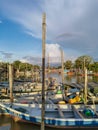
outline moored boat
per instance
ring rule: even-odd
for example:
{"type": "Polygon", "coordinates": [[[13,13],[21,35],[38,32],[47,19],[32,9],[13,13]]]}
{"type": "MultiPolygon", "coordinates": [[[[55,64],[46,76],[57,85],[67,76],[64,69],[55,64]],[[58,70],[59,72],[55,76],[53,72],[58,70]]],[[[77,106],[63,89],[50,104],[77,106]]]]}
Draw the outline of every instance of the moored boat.
{"type": "MultiPolygon", "coordinates": [[[[70,127],[86,127],[90,126],[97,127],[98,125],[98,116],[97,112],[98,110],[98,106],[96,106],[96,112],[95,110],[93,106],[94,105],[90,106],[80,105],[60,105],[48,104],[45,108],[45,125],[49,127],[63,128],[70,127]]],[[[38,124],[40,125],[41,123],[41,106],[37,105],[25,106],[24,108],[24,105],[20,105],[16,106],[14,105],[10,107],[10,105],[8,105],[0,104],[0,108],[4,109],[16,122],[20,122],[20,121],[24,122],[24,121],[29,123],[38,124]]]]}

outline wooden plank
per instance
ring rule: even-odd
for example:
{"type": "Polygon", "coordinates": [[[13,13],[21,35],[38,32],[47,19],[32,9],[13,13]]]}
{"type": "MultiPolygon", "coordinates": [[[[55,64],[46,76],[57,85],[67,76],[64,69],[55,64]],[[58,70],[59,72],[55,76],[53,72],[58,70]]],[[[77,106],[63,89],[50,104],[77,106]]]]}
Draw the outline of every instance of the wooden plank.
{"type": "Polygon", "coordinates": [[[61,118],[65,118],[64,114],[63,114],[62,110],[61,110],[59,105],[57,105],[59,114],[61,118]]]}
{"type": "Polygon", "coordinates": [[[73,112],[77,114],[81,119],[85,119],[84,118],[75,107],[76,106],[72,106],[73,112]]]}

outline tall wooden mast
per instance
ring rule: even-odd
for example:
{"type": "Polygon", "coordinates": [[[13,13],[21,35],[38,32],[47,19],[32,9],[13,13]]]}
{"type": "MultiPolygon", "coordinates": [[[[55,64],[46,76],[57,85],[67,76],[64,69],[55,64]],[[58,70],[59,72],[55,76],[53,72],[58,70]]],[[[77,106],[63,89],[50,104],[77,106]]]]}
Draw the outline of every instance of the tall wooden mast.
{"type": "Polygon", "coordinates": [[[42,22],[42,106],[41,119],[41,130],[44,130],[45,128],[44,120],[45,114],[45,51],[46,37],[46,15],[47,14],[43,13],[42,22]]]}
{"type": "Polygon", "coordinates": [[[13,71],[12,67],[13,69],[12,64],[9,64],[9,80],[10,92],[10,100],[12,104],[13,102],[13,71]]]}

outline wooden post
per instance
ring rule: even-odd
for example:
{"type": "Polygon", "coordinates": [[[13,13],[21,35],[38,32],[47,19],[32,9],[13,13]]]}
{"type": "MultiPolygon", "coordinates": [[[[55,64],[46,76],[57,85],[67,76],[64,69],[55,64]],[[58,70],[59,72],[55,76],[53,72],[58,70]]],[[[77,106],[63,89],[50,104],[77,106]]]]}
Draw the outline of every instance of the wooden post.
{"type": "Polygon", "coordinates": [[[10,92],[10,100],[12,104],[13,102],[13,73],[12,64],[9,64],[9,80],[10,92]]]}
{"type": "Polygon", "coordinates": [[[84,65],[83,66],[84,68],[83,68],[85,72],[85,58],[84,56],[84,62],[83,63],[84,65]]]}
{"type": "Polygon", "coordinates": [[[61,58],[62,70],[61,75],[62,73],[62,83],[64,83],[64,53],[62,49],[61,50],[61,58]]]}
{"type": "Polygon", "coordinates": [[[45,51],[46,37],[46,15],[44,12],[43,16],[42,21],[43,19],[42,24],[42,105],[41,118],[41,130],[44,130],[45,128],[44,118],[45,116],[45,90],[44,92],[45,88],[45,51]]]}
{"type": "Polygon", "coordinates": [[[49,77],[50,65],[50,60],[49,62],[50,58],[49,60],[49,55],[48,53],[48,58],[47,71],[47,77],[48,81],[47,85],[49,88],[49,77]]]}
{"type": "MultiPolygon", "coordinates": [[[[8,71],[6,71],[6,81],[8,81],[8,75],[9,77],[8,71]]],[[[8,62],[6,65],[6,69],[8,70],[8,62]]]]}
{"type": "Polygon", "coordinates": [[[85,74],[85,79],[84,92],[84,103],[87,104],[87,71],[86,67],[84,68],[85,74]]]}
{"type": "Polygon", "coordinates": [[[48,63],[47,68],[49,73],[50,64],[49,53],[48,56],[48,63]]]}
{"type": "Polygon", "coordinates": [[[62,49],[61,50],[61,58],[62,70],[61,74],[62,76],[62,95],[64,101],[65,99],[65,94],[64,81],[64,53],[62,49]]]}

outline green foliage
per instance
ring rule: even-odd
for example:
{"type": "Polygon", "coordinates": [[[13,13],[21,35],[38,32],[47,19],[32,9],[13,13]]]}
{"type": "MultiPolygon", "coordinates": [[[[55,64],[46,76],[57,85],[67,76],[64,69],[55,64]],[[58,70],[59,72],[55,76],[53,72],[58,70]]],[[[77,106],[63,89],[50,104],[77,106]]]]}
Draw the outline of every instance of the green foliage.
{"type": "Polygon", "coordinates": [[[40,66],[39,65],[35,65],[34,64],[33,69],[40,69],[40,66]]]}
{"type": "Polygon", "coordinates": [[[75,68],[82,68],[82,64],[83,64],[80,59],[76,59],[75,63],[74,67],[75,65],[75,68]]]}
{"type": "Polygon", "coordinates": [[[15,61],[13,62],[13,66],[16,70],[23,71],[28,70],[26,71],[31,71],[33,67],[33,65],[28,63],[23,63],[20,61],[15,61]]]}
{"type": "Polygon", "coordinates": [[[98,92],[98,87],[95,87],[94,90],[94,94],[97,94],[98,92]]]}
{"type": "Polygon", "coordinates": [[[64,64],[64,68],[68,69],[69,70],[72,68],[73,64],[71,60],[67,60],[64,64]]]}
{"type": "Polygon", "coordinates": [[[89,68],[91,63],[93,63],[93,61],[92,57],[91,57],[87,55],[83,55],[83,56],[78,57],[75,62],[75,66],[76,68],[80,68],[83,69],[85,67],[89,68]]]}
{"type": "Polygon", "coordinates": [[[98,62],[93,62],[95,63],[91,65],[91,69],[95,72],[98,72],[98,62]]]}
{"type": "Polygon", "coordinates": [[[20,63],[21,65],[21,62],[17,60],[18,61],[14,61],[13,64],[13,66],[17,69],[19,69],[20,63]]]}

